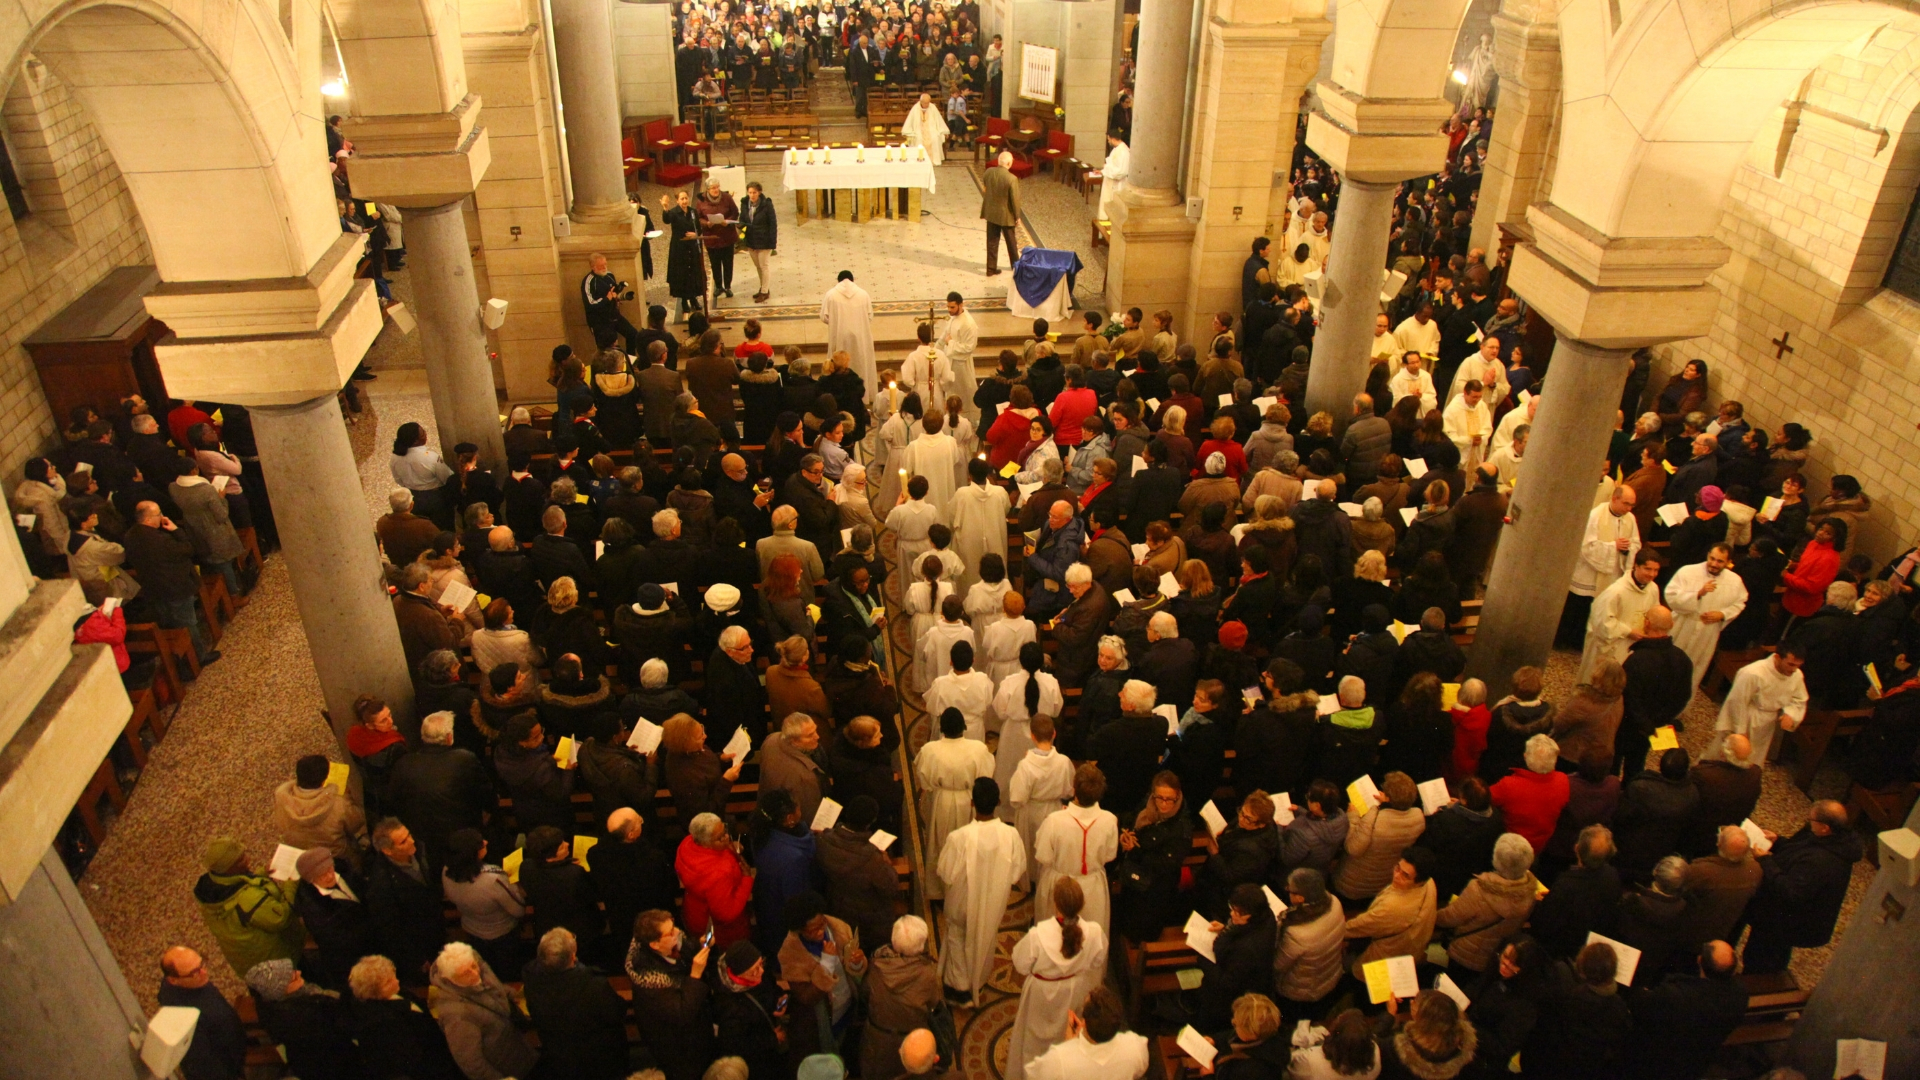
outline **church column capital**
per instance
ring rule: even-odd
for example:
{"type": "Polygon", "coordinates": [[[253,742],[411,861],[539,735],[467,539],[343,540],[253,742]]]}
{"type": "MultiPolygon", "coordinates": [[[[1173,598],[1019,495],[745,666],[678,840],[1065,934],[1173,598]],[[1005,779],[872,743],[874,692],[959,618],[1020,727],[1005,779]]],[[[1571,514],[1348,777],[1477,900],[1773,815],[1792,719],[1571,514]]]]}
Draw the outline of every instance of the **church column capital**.
{"type": "Polygon", "coordinates": [[[1381,99],[1364,97],[1325,80],[1315,87],[1315,107],[1308,117],[1307,144],[1345,178],[1371,183],[1393,183],[1437,172],[1446,160],[1448,141],[1440,126],[1455,108],[1443,99],[1381,99]]]}
{"type": "Polygon", "coordinates": [[[348,172],[354,197],[406,207],[431,207],[458,201],[473,193],[492,160],[486,128],[480,124],[481,96],[469,93],[448,113],[351,117],[342,121],[342,133],[356,145],[348,172]]]}
{"type": "Polygon", "coordinates": [[[1712,237],[1608,237],[1552,204],[1535,204],[1526,211],[1534,239],[1516,248],[1507,284],[1562,335],[1601,348],[1627,349],[1702,336],[1709,331],[1718,308],[1720,293],[1707,279],[1729,259],[1731,249],[1712,237]]]}

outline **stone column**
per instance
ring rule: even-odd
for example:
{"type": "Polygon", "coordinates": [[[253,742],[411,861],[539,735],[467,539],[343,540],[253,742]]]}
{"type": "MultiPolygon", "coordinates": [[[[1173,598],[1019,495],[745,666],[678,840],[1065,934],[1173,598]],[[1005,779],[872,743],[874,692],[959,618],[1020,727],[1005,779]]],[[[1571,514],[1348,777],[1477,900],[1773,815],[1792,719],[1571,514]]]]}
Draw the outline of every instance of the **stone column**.
{"type": "Polygon", "coordinates": [[[556,0],[551,7],[573,191],[571,214],[578,221],[616,219],[622,211],[629,219],[633,216],[626,199],[621,150],[621,114],[610,9],[606,0],[556,0]]]}
{"type": "MultiPolygon", "coordinates": [[[[144,1032],[146,1016],[57,853],[47,848],[23,890],[0,909],[0,1007],[15,1019],[5,1040],[0,1040],[0,1070],[4,1075],[52,1080],[137,1080],[153,1075],[141,1065],[130,1035],[144,1032]]],[[[157,953],[143,969],[158,978],[157,953]]]]}
{"type": "Polygon", "coordinates": [[[1180,146],[1186,113],[1185,106],[1194,0],[1142,0],[1139,26],[1131,152],[1131,172],[1127,182],[1130,203],[1172,205],[1180,200],[1177,188],[1180,146]]]}
{"type": "MultiPolygon", "coordinates": [[[[1349,180],[1344,181],[1323,282],[1321,327],[1316,335],[1306,397],[1307,413],[1325,410],[1337,418],[1349,417],[1351,396],[1365,386],[1371,362],[1370,345],[1376,315],[1397,184],[1349,180]]],[[[1388,403],[1376,403],[1376,413],[1384,414],[1388,403]]]]}
{"type": "Polygon", "coordinates": [[[461,203],[455,202],[432,207],[407,209],[404,218],[409,254],[416,272],[412,275],[414,301],[418,311],[420,338],[443,456],[451,463],[455,444],[471,441],[479,446],[481,463],[496,476],[504,476],[506,463],[492,369],[489,360],[461,203]]]}
{"type": "Polygon", "coordinates": [[[296,494],[275,501],[276,518],[303,627],[336,735],[342,738],[353,720],[352,705],[358,694],[372,694],[385,699],[399,716],[412,714],[412,687],[390,601],[383,587],[379,553],[368,520],[369,511],[336,396],[328,394],[295,404],[252,406],[255,430],[267,482],[274,491],[296,494]]]}
{"type": "Polygon", "coordinates": [[[1520,482],[1516,484],[1508,513],[1510,524],[1503,530],[1488,579],[1486,598],[1466,674],[1486,680],[1490,694],[1503,693],[1513,670],[1524,665],[1545,665],[1552,643],[1614,427],[1614,409],[1628,369],[1632,349],[1602,348],[1558,334],[1554,357],[1552,391],[1542,395],[1520,482]]]}

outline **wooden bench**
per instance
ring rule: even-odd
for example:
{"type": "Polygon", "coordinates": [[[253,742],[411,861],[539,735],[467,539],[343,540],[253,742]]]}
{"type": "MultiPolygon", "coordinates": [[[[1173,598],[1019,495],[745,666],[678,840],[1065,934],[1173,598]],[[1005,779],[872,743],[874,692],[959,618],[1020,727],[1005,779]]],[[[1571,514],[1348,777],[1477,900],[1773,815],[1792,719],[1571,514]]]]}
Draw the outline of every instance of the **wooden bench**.
{"type": "Polygon", "coordinates": [[[1791,746],[1797,754],[1792,769],[1794,783],[1804,792],[1808,791],[1833,739],[1860,734],[1872,713],[1872,708],[1810,711],[1800,726],[1775,743],[1776,751],[1781,744],[1791,746]]]}
{"type": "Polygon", "coordinates": [[[1747,1012],[1740,1026],[1729,1036],[1724,1045],[1732,1047],[1753,1046],[1783,1041],[1790,1036],[1809,998],[1809,991],[1801,988],[1789,972],[1773,974],[1739,975],[1738,979],[1749,994],[1747,1012]]]}
{"type": "Polygon", "coordinates": [[[1127,1016],[1137,1022],[1144,999],[1161,994],[1176,993],[1180,990],[1178,975],[1180,971],[1199,967],[1200,955],[1187,944],[1185,932],[1178,928],[1167,928],[1156,941],[1128,945],[1126,951],[1127,984],[1126,989],[1127,1016]]]}
{"type": "Polygon", "coordinates": [[[116,777],[111,757],[102,760],[88,784],[84,789],[74,809],[96,849],[105,839],[106,830],[100,818],[99,803],[103,796],[109,800],[117,813],[126,806],[126,796],[116,777]]]}
{"type": "Polygon", "coordinates": [[[155,623],[128,624],[125,644],[130,656],[153,656],[157,659],[154,683],[155,692],[166,696],[165,704],[176,704],[183,700],[184,690],[179,665],[184,664],[196,679],[200,673],[200,665],[189,630],[161,628],[155,623]]]}
{"type": "Polygon", "coordinates": [[[129,695],[132,706],[132,714],[123,732],[123,739],[138,768],[144,768],[148,758],[148,750],[143,737],[150,732],[156,746],[163,738],[167,728],[167,720],[156,704],[154,691],[150,688],[143,688],[134,691],[129,695]]]}

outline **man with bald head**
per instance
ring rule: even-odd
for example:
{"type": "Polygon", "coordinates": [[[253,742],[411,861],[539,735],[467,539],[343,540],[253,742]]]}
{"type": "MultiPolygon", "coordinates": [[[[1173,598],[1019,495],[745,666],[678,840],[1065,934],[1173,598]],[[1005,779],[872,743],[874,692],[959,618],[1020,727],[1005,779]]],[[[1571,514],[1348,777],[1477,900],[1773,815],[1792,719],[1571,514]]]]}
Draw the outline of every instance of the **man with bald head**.
{"type": "MultiPolygon", "coordinates": [[[[1620,1075],[1650,1080],[1689,1080],[1704,1075],[1729,1035],[1743,1023],[1749,998],[1746,989],[1735,978],[1735,953],[1729,942],[1715,939],[1701,945],[1696,962],[1698,974],[1670,972],[1654,986],[1628,996],[1634,1024],[1633,1036],[1627,1041],[1627,1061],[1620,1075]]],[[[1746,971],[1752,972],[1753,945],[1748,943],[1746,971]]]]}
{"type": "Polygon", "coordinates": [[[194,1008],[200,1011],[194,1034],[180,1069],[186,1080],[238,1080],[245,1075],[246,1033],[240,1018],[211,978],[201,953],[184,946],[175,946],[164,951],[161,961],[163,978],[158,991],[158,1002],[162,1007],[173,1006],[194,1008]]]}
{"type": "Polygon", "coordinates": [[[1712,850],[1718,830],[1727,826],[1737,826],[1754,812],[1761,792],[1763,770],[1760,762],[1753,759],[1753,747],[1747,736],[1735,733],[1727,736],[1720,746],[1718,756],[1709,753],[1693,766],[1691,776],[1700,797],[1687,832],[1682,835],[1681,851],[1690,857],[1703,855],[1712,850]]]}
{"type": "Polygon", "coordinates": [[[1047,523],[1036,540],[1027,545],[1024,564],[1027,586],[1028,617],[1038,622],[1044,621],[1067,606],[1071,599],[1066,586],[1066,570],[1081,560],[1087,537],[1086,522],[1075,515],[1073,503],[1058,499],[1050,509],[1047,523]]]}
{"type": "Polygon", "coordinates": [[[721,459],[720,476],[709,479],[707,485],[713,497],[713,513],[715,520],[731,516],[741,528],[748,543],[756,543],[771,533],[770,507],[776,495],[770,485],[761,491],[758,479],[749,475],[746,459],[739,453],[727,453],[721,459]]]}
{"type": "Polygon", "coordinates": [[[1627,573],[1642,545],[1637,523],[1633,515],[1636,496],[1632,488],[1620,483],[1614,487],[1609,501],[1591,510],[1562,613],[1556,646],[1566,648],[1579,648],[1584,645],[1589,615],[1597,596],[1627,573]]]}
{"type": "Polygon", "coordinates": [[[1745,970],[1753,974],[1786,971],[1793,948],[1814,948],[1828,944],[1849,885],[1854,864],[1863,856],[1861,837],[1849,826],[1846,808],[1835,800],[1819,800],[1810,807],[1806,827],[1785,839],[1767,830],[1762,830],[1772,848],[1758,860],[1763,874],[1761,886],[1747,910],[1752,929],[1743,957],[1745,970]]]}
{"type": "Polygon", "coordinates": [[[630,806],[613,810],[607,820],[607,838],[594,848],[592,859],[593,884],[605,906],[610,926],[617,935],[629,934],[640,912],[657,908],[664,909],[673,901],[675,878],[670,859],[649,839],[643,835],[644,823],[639,813],[630,806]]]}
{"type": "Polygon", "coordinates": [[[518,545],[513,531],[508,526],[496,526],[487,533],[487,550],[475,557],[479,579],[475,584],[477,590],[497,599],[506,599],[520,619],[529,619],[539,610],[544,599],[531,559],[518,545]]]}
{"type": "Polygon", "coordinates": [[[1748,837],[1737,824],[1719,828],[1714,852],[1689,862],[1683,881],[1690,900],[1679,930],[1683,941],[1688,944],[1734,938],[1749,901],[1759,888],[1763,875],[1762,869],[1754,857],[1748,837]]]}
{"type": "Polygon", "coordinates": [[[901,132],[904,146],[925,148],[928,159],[935,166],[942,164],[949,130],[941,111],[934,104],[930,94],[922,93],[902,124],[901,132]]]}
{"type": "Polygon", "coordinates": [[[935,1037],[929,1029],[919,1028],[908,1033],[901,1043],[900,1054],[900,1063],[905,1072],[901,1075],[921,1076],[943,1075],[945,1070],[935,1071],[941,1062],[935,1037]]]}
{"type": "Polygon", "coordinates": [[[1303,498],[1292,510],[1298,556],[1313,554],[1318,556],[1330,579],[1337,581],[1350,576],[1355,555],[1351,529],[1351,518],[1336,505],[1337,484],[1332,480],[1320,480],[1317,485],[1309,484],[1305,494],[1312,494],[1312,498],[1303,498]]]}
{"type": "Polygon", "coordinates": [[[1645,613],[1641,638],[1631,643],[1623,667],[1627,678],[1621,723],[1615,737],[1615,772],[1624,767],[1627,778],[1636,775],[1645,765],[1653,732],[1660,727],[1671,725],[1690,702],[1694,686],[1692,660],[1672,639],[1673,613],[1668,607],[1655,605],[1645,613]]]}

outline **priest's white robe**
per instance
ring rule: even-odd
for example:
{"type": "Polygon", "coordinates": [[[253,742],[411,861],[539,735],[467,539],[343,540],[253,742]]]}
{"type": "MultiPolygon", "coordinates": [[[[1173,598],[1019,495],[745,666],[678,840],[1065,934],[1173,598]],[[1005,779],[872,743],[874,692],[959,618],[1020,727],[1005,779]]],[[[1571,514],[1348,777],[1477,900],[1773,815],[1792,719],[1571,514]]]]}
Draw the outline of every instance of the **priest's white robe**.
{"type": "Polygon", "coordinates": [[[919,643],[934,626],[941,621],[940,608],[945,597],[952,594],[951,584],[943,581],[932,587],[923,578],[911,581],[903,591],[903,609],[910,619],[909,627],[911,640],[915,643],[916,650],[919,643]]]}
{"type": "Polygon", "coordinates": [[[1449,400],[1459,396],[1466,382],[1470,380],[1480,381],[1485,389],[1484,403],[1493,406],[1505,401],[1510,391],[1505,367],[1497,361],[1485,362],[1480,353],[1476,352],[1464,359],[1455,374],[1448,391],[1449,400]]]}
{"type": "MultiPolygon", "coordinates": [[[[1013,822],[1029,852],[1033,851],[1037,832],[1041,824],[1071,799],[1075,763],[1065,755],[1053,749],[1042,750],[1037,747],[1029,750],[1014,772],[1006,794],[1013,811],[1013,822]]],[[[1039,866],[1029,858],[1029,866],[1023,869],[1021,880],[1023,886],[1039,877],[1039,866]]]]}
{"type": "Polygon", "coordinates": [[[1087,808],[1071,802],[1045,819],[1036,833],[1034,860],[1040,868],[1034,896],[1034,917],[1036,921],[1052,917],[1051,889],[1060,877],[1074,877],[1087,898],[1082,917],[1109,930],[1111,925],[1111,899],[1105,866],[1117,856],[1119,831],[1116,816],[1096,805],[1087,808]]]}
{"type": "Polygon", "coordinates": [[[1009,1041],[1006,1080],[1026,1080],[1028,1063],[1067,1038],[1068,1012],[1079,1009],[1104,974],[1108,944],[1106,929],[1083,917],[1079,921],[1082,934],[1082,944],[1071,959],[1063,954],[1063,926],[1057,919],[1040,920],[1015,946],[1010,957],[1015,971],[1026,977],[1009,1041]]]}
{"type": "Polygon", "coordinates": [[[1415,316],[1409,316],[1395,328],[1394,335],[1402,352],[1413,351],[1428,356],[1437,356],[1441,334],[1438,322],[1431,319],[1424,324],[1419,323],[1415,316]]]}
{"type": "Polygon", "coordinates": [[[1490,454],[1512,446],[1515,429],[1524,424],[1531,426],[1532,418],[1528,413],[1528,408],[1523,406],[1509,410],[1496,427],[1490,446],[1490,454]]]}
{"type": "Polygon", "coordinates": [[[1739,616],[1749,600],[1743,580],[1730,568],[1712,576],[1703,562],[1680,567],[1665,589],[1666,604],[1674,614],[1673,640],[1693,661],[1693,688],[1697,690],[1716,652],[1719,638],[1726,625],[1739,616]],[[1724,618],[1712,623],[1702,622],[1702,614],[1718,611],[1724,618]],[[1710,581],[1715,587],[1701,596],[1701,591],[1710,581]]]}
{"type": "Polygon", "coordinates": [[[1644,631],[1645,613],[1660,603],[1658,584],[1637,585],[1631,574],[1625,574],[1599,594],[1590,610],[1585,644],[1577,679],[1586,682],[1596,665],[1604,658],[1623,664],[1633,640],[1629,635],[1644,631]]]}
{"type": "Polygon", "coordinates": [[[990,977],[997,938],[1013,885],[1027,857],[1016,829],[996,818],[971,822],[949,834],[936,866],[945,891],[946,936],[941,953],[944,985],[973,995],[990,977]]]}
{"type": "Polygon", "coordinates": [[[962,413],[971,420],[979,419],[979,412],[973,401],[977,386],[975,359],[979,335],[978,327],[971,312],[963,309],[959,315],[951,317],[945,322],[936,348],[947,358],[950,380],[949,393],[956,394],[962,399],[962,413]]]}
{"type": "Polygon", "coordinates": [[[1772,741],[1780,726],[1792,731],[1804,720],[1809,700],[1802,672],[1797,669],[1787,676],[1779,672],[1771,655],[1755,661],[1740,669],[1723,703],[1715,725],[1715,736],[1703,757],[1724,758],[1723,744],[1727,735],[1736,733],[1748,735],[1751,743],[1750,761],[1757,764],[1766,762],[1772,741]]]}
{"type": "Polygon", "coordinates": [[[1097,218],[1116,225],[1121,219],[1115,215],[1122,210],[1122,198],[1131,170],[1130,162],[1131,154],[1130,147],[1124,142],[1110,149],[1101,169],[1102,191],[1097,218]]]}
{"type": "Polygon", "coordinates": [[[928,482],[926,501],[937,507],[946,506],[955,493],[955,470],[960,460],[958,444],[954,438],[943,431],[932,434],[924,434],[909,445],[903,456],[902,466],[908,470],[909,477],[924,476],[928,482]]]}
{"type": "Polygon", "coordinates": [[[1437,398],[1430,373],[1423,367],[1415,378],[1403,367],[1390,377],[1388,387],[1395,406],[1402,398],[1417,395],[1420,401],[1418,416],[1423,418],[1437,406],[1437,398]]]}
{"type": "Polygon", "coordinates": [[[900,129],[905,145],[925,147],[930,161],[937,167],[943,163],[945,145],[950,132],[939,108],[930,102],[912,107],[900,129]]]}
{"type": "MultiPolygon", "coordinates": [[[[925,744],[915,759],[914,776],[919,792],[919,807],[926,824],[926,856],[929,863],[938,864],[948,835],[973,819],[971,796],[974,779],[992,776],[994,759],[983,743],[963,736],[937,737],[925,744]]],[[[939,896],[941,880],[938,874],[926,877],[929,896],[939,896]]]]}
{"type": "Polygon", "coordinates": [[[967,738],[985,741],[987,712],[994,695],[994,684],[984,671],[974,669],[964,673],[950,671],[932,680],[924,696],[926,710],[937,728],[941,717],[947,708],[958,708],[967,721],[967,738]]]}
{"type": "MultiPolygon", "coordinates": [[[[1456,397],[1448,403],[1443,412],[1444,432],[1460,451],[1462,471],[1470,478],[1477,467],[1489,452],[1488,443],[1493,431],[1493,426],[1487,400],[1484,396],[1478,404],[1468,405],[1464,397],[1456,397]]],[[[1462,493],[1455,492],[1451,496],[1457,500],[1462,493]]]]}
{"type": "Polygon", "coordinates": [[[962,559],[963,569],[957,583],[964,591],[980,581],[979,568],[981,560],[986,554],[997,554],[1004,564],[1007,557],[1009,500],[1006,490],[998,485],[970,483],[954,494],[947,505],[946,521],[953,533],[952,548],[962,559]]]}
{"type": "MultiPolygon", "coordinates": [[[[1609,499],[1603,497],[1590,513],[1580,550],[1580,559],[1575,568],[1568,590],[1578,595],[1595,596],[1625,574],[1641,544],[1636,517],[1630,512],[1615,517],[1611,512],[1609,499]],[[1624,552],[1615,543],[1623,539],[1629,542],[1624,552]]],[[[1612,482],[1604,482],[1602,486],[1611,491],[1612,482]]]]}
{"type": "Polygon", "coordinates": [[[873,347],[872,324],[872,302],[869,294],[851,280],[837,282],[823,297],[820,319],[828,326],[827,354],[846,350],[851,360],[851,369],[862,377],[869,404],[873,401],[880,386],[873,347]]]}
{"type": "MultiPolygon", "coordinates": [[[[1023,668],[1000,681],[992,697],[991,710],[1000,725],[995,778],[1004,793],[1009,790],[1015,771],[1028,752],[1036,747],[1028,725],[1033,715],[1045,715],[1058,719],[1061,715],[1063,700],[1057,679],[1051,674],[1043,671],[1034,676],[1039,685],[1038,711],[1030,714],[1026,708],[1025,696],[1029,675],[1023,668]]],[[[1002,803],[1007,810],[1002,816],[1011,820],[1011,808],[1002,803]]]]}
{"type": "Polygon", "coordinates": [[[1375,362],[1387,362],[1398,368],[1398,363],[1401,353],[1397,340],[1391,330],[1374,334],[1371,340],[1370,359],[1375,362]]]}
{"type": "Polygon", "coordinates": [[[924,412],[944,411],[944,402],[953,385],[953,376],[948,358],[933,345],[919,345],[904,359],[900,371],[900,386],[907,391],[920,394],[924,412]]]}

